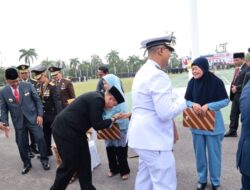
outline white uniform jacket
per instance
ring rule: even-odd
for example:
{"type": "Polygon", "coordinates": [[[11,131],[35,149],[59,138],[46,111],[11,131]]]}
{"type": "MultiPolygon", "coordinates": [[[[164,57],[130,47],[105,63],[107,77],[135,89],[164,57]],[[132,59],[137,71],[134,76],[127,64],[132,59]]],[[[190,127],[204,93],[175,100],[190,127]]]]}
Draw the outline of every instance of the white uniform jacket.
{"type": "Polygon", "coordinates": [[[168,151],[172,150],[173,144],[173,124],[172,120],[186,108],[186,104],[184,98],[180,99],[174,102],[172,98],[172,89],[171,82],[167,74],[163,71],[159,69],[159,65],[152,60],[148,60],[141,68],[137,73],[133,81],[132,90],[132,115],[128,132],[128,143],[131,148],[134,148],[147,150],[168,151]]]}

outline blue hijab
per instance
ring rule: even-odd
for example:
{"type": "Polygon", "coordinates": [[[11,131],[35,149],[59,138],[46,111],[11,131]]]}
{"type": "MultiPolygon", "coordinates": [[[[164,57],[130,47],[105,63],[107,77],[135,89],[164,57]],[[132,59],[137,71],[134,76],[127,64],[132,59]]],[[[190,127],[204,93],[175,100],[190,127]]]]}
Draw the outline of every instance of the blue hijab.
{"type": "Polygon", "coordinates": [[[120,79],[115,75],[113,74],[108,74],[104,76],[103,79],[104,80],[109,84],[110,88],[113,86],[114,86],[122,93],[123,97],[124,95],[122,88],[120,79]]]}
{"type": "MultiPolygon", "coordinates": [[[[111,109],[105,110],[103,115],[104,119],[110,118],[111,117],[115,114],[120,112],[127,113],[128,111],[127,107],[125,102],[119,104],[111,109]]],[[[111,74],[108,74],[103,77],[103,80],[109,84],[109,87],[115,86],[121,93],[124,97],[124,94],[122,88],[120,79],[115,75],[111,74]]],[[[116,122],[119,124],[120,129],[126,129],[128,128],[128,124],[129,120],[127,119],[121,119],[116,122]]]]}
{"type": "Polygon", "coordinates": [[[189,82],[188,85],[185,96],[185,99],[199,104],[202,106],[208,103],[219,101],[225,99],[229,98],[228,97],[223,81],[209,71],[209,67],[208,60],[204,57],[199,57],[193,61],[192,66],[196,65],[197,66],[203,71],[203,75],[201,78],[197,79],[192,78],[189,82]]]}

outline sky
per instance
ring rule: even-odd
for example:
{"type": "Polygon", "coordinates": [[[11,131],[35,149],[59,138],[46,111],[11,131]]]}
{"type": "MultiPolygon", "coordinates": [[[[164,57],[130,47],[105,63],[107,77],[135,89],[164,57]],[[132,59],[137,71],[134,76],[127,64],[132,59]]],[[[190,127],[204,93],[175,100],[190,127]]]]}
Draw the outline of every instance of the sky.
{"type": "MultiPolygon", "coordinates": [[[[62,60],[67,61],[71,58],[79,58],[80,61],[85,60],[90,60],[91,55],[98,54],[105,63],[105,57],[111,50],[115,50],[119,52],[119,56],[124,59],[131,55],[136,55],[143,58],[143,50],[139,48],[141,41],[150,38],[163,36],[170,32],[174,32],[177,44],[175,45],[176,53],[180,56],[189,56],[191,53],[192,38],[191,40],[191,32],[190,0],[4,0],[0,0],[0,64],[5,67],[12,66],[16,66],[24,62],[19,62],[19,49],[25,49],[34,48],[38,55],[38,59],[34,61],[34,66],[47,58],[50,60],[62,60]]],[[[200,55],[213,53],[219,43],[227,43],[227,48],[228,52],[242,51],[246,52],[250,45],[249,39],[250,31],[248,24],[250,0],[197,0],[199,39],[200,55]]]]}

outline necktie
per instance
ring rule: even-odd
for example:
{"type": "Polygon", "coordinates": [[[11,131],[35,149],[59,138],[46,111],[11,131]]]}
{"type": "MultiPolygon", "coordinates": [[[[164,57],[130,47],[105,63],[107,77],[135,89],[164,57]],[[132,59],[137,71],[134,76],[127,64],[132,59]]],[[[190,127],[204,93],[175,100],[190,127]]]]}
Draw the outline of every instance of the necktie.
{"type": "Polygon", "coordinates": [[[17,88],[14,88],[14,95],[17,102],[18,103],[20,103],[20,98],[19,93],[17,88]]]}
{"type": "Polygon", "coordinates": [[[240,70],[240,69],[241,68],[237,67],[236,66],[233,79],[232,84],[234,84],[239,74],[240,70]]]}

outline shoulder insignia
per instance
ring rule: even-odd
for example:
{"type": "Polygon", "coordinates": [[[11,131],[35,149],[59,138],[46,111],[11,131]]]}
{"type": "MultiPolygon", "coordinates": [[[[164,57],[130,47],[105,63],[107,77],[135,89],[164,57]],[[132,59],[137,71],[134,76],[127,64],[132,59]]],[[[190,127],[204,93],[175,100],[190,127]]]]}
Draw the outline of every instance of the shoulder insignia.
{"type": "Polygon", "coordinates": [[[30,78],[31,81],[37,82],[37,80],[33,78],[30,78]]]}
{"type": "Polygon", "coordinates": [[[52,82],[48,83],[52,86],[54,86],[56,85],[52,82]]]}

